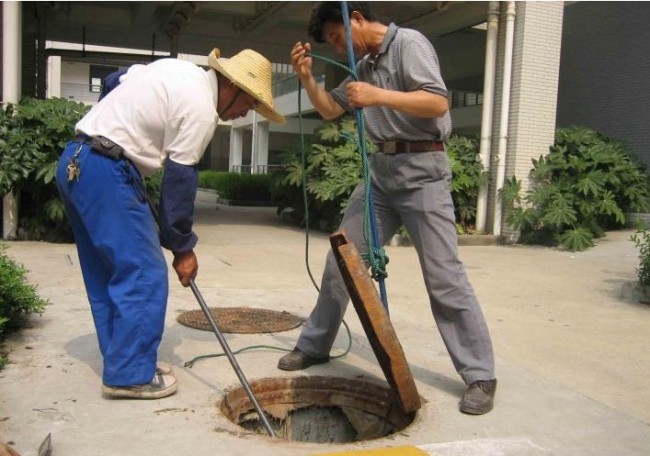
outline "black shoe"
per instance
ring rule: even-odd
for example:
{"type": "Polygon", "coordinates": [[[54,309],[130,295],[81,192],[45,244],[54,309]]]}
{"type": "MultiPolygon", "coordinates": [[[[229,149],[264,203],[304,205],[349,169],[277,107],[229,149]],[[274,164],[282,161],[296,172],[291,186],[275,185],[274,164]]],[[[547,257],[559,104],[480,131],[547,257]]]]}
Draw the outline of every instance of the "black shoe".
{"type": "Polygon", "coordinates": [[[474,415],[481,415],[487,413],[492,410],[493,406],[497,383],[496,379],[493,380],[477,381],[471,383],[468,387],[459,403],[459,408],[461,412],[474,415]]]}
{"type": "Polygon", "coordinates": [[[305,369],[313,365],[325,363],[329,361],[329,356],[322,358],[311,357],[300,350],[296,347],[292,352],[279,359],[278,366],[279,369],[289,371],[293,371],[305,369]]]}

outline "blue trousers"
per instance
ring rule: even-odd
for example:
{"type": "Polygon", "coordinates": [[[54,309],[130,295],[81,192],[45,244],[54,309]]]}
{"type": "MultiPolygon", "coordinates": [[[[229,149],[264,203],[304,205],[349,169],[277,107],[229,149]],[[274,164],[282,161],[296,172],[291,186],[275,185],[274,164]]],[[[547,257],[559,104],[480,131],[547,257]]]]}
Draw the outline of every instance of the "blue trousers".
{"type": "MultiPolygon", "coordinates": [[[[491,380],[495,375],[493,348],[487,325],[463,265],[458,257],[454,207],[449,188],[451,177],[450,165],[446,154],[437,152],[424,152],[409,154],[389,155],[380,153],[372,155],[373,193],[380,243],[387,242],[403,223],[417,252],[434,319],[457,372],[467,384],[480,380],[491,380]]],[[[349,297],[333,253],[329,251],[317,303],[305,325],[297,343],[299,349],[311,356],[323,357],[329,354],[348,305],[349,297]]],[[[361,253],[366,254],[368,249],[363,237],[363,222],[365,189],[361,183],[354,191],[340,227],[361,253]]]]}
{"type": "Polygon", "coordinates": [[[166,262],[161,249],[155,222],[147,201],[141,177],[135,167],[126,159],[117,160],[98,154],[87,145],[72,141],[67,145],[57,166],[56,180],[75,239],[81,268],[103,359],[103,381],[105,385],[124,386],[149,383],[154,376],[159,344],[162,338],[168,293],[168,274],[166,262]],[[66,168],[77,151],[81,173],[78,179],[69,183],[66,168]]]}

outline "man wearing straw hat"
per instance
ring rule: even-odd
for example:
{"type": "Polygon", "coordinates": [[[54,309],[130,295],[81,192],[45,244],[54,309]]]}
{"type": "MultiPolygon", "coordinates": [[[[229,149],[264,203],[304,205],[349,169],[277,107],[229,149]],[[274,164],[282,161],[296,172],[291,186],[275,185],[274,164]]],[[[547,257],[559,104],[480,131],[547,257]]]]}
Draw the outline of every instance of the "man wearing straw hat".
{"type": "MultiPolygon", "coordinates": [[[[451,173],[443,142],[451,132],[451,119],[448,111],[447,90],[441,76],[437,55],[432,45],[421,33],[392,24],[385,25],[376,19],[367,2],[348,2],[352,48],[360,59],[356,67],[358,82],[349,77],[329,93],[317,85],[312,74],[311,44],[298,42],[291,51],[292,62],[314,106],[323,117],[330,119],[363,107],[368,137],[378,145],[379,153],[372,155],[372,187],[381,243],[391,238],[401,224],[405,226],[418,254],[432,312],[443,340],[457,371],[467,386],[459,405],[460,412],[479,415],[492,411],[496,387],[493,350],[486,322],[458,254],[454,209],[449,188],[451,173]]],[[[329,353],[338,331],[349,300],[344,282],[337,268],[334,256],[330,251],[317,303],[304,328],[293,352],[281,358],[277,367],[286,370],[298,370],[329,361],[329,353]]],[[[338,53],[345,54],[347,39],[340,2],[322,2],[313,10],[308,33],[318,42],[328,42],[338,53]]],[[[340,228],[364,254],[367,250],[362,234],[362,224],[365,192],[362,183],[352,194],[340,228]]]]}
{"type": "Polygon", "coordinates": [[[160,246],[172,251],[174,268],[182,285],[186,286],[197,276],[198,262],[193,250],[198,238],[192,230],[194,203],[198,179],[198,163],[212,138],[219,120],[231,120],[244,116],[252,109],[273,122],[283,123],[285,118],[274,109],[271,88],[272,64],[257,52],[247,49],[228,59],[221,58],[217,48],[208,57],[209,69],[205,70],[187,61],[172,59],[162,59],[147,65],[135,65],[123,76],[121,82],[84,116],[75,127],[77,135],[66,147],[58,164],[56,180],[75,238],[81,268],[103,358],[103,395],[109,398],[154,399],[169,396],[177,390],[177,383],[170,366],[157,362],[157,350],[162,337],[168,292],[167,265],[160,246]],[[141,180],[163,168],[158,229],[141,180]]]}

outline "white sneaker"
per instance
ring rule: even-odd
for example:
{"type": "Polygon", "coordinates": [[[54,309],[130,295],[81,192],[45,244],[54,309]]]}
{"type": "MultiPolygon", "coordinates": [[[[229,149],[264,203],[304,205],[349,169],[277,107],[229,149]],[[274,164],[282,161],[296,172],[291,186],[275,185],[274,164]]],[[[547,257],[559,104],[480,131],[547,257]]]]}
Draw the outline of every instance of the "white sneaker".
{"type": "Polygon", "coordinates": [[[123,386],[102,385],[102,392],[106,397],[115,399],[120,398],[143,399],[157,399],[169,396],[175,393],[178,387],[176,379],[169,365],[158,363],[154,377],[150,383],[141,385],[123,386]]]}

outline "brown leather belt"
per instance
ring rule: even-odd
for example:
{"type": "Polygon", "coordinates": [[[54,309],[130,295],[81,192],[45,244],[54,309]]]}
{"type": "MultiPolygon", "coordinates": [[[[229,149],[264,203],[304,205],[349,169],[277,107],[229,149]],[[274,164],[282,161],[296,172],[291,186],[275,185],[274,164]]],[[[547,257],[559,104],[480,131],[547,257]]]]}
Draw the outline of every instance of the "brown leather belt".
{"type": "Polygon", "coordinates": [[[378,148],[379,152],[389,154],[413,153],[418,152],[445,152],[444,143],[441,141],[417,141],[411,142],[391,141],[389,142],[379,143],[378,148]]]}

